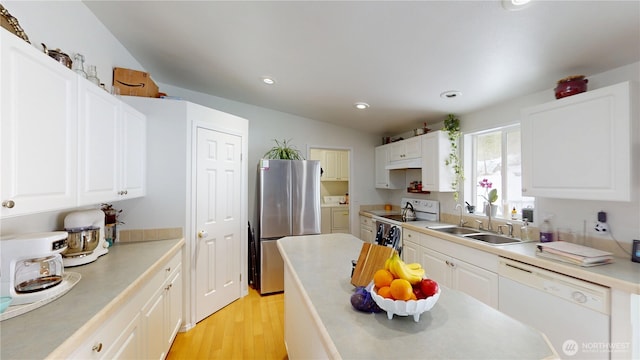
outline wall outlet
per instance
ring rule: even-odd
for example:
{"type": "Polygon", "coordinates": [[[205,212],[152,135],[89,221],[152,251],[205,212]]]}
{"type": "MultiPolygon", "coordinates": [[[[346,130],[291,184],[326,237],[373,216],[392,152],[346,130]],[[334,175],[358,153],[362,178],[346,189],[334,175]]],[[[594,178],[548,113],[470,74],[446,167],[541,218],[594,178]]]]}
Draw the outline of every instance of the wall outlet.
{"type": "Polygon", "coordinates": [[[598,222],[595,223],[594,230],[597,233],[595,234],[604,235],[608,235],[609,233],[609,228],[607,223],[598,221],[598,222]]]}

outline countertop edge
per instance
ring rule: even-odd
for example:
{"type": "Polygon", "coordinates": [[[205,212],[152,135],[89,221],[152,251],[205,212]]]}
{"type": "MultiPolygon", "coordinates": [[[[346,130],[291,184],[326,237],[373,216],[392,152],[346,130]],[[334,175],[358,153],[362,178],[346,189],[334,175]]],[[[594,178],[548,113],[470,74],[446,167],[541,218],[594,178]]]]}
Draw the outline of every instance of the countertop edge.
{"type": "MultiPolygon", "coordinates": [[[[520,246],[525,244],[497,246],[487,245],[474,241],[466,240],[457,236],[440,232],[423,227],[415,226],[409,222],[402,224],[403,228],[418,232],[479,250],[526,263],[552,271],[560,273],[587,281],[634,294],[640,294],[640,284],[631,282],[624,280],[590,271],[589,268],[584,268],[527,255],[521,254],[517,252],[508,250],[510,246],[520,246]]],[[[360,210],[359,215],[370,217],[376,216],[370,212],[360,210]]],[[[629,261],[629,260],[621,258],[616,258],[616,261],[629,261]]]]}
{"type": "Polygon", "coordinates": [[[159,270],[161,266],[180,250],[185,245],[185,239],[183,237],[139,277],[135,280],[106,306],[88,321],[52,352],[47,357],[47,359],[59,359],[69,357],[82,343],[87,338],[87,334],[91,334],[95,331],[139,290],[143,287],[146,282],[159,270]]]}
{"type": "Polygon", "coordinates": [[[325,346],[325,351],[326,349],[332,359],[342,359],[326,328],[315,308],[296,272],[292,264],[289,259],[285,250],[278,240],[277,245],[278,249],[286,266],[291,270],[292,277],[299,289],[305,303],[314,321],[314,324],[320,333],[322,342],[325,346]]]}

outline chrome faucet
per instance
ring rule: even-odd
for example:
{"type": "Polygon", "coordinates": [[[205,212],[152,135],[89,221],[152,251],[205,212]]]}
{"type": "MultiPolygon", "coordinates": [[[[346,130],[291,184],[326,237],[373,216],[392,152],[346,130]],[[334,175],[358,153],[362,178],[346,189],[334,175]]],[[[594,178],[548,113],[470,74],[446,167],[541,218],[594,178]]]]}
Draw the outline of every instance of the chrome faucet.
{"type": "Polygon", "coordinates": [[[508,235],[509,237],[513,237],[513,224],[509,222],[507,222],[506,225],[508,228],[508,235]]]}
{"type": "Polygon", "coordinates": [[[459,219],[459,226],[461,227],[465,227],[463,226],[467,223],[463,218],[463,207],[459,202],[457,205],[456,203],[455,209],[459,209],[460,214],[459,219]]]}
{"type": "Polygon", "coordinates": [[[478,230],[484,230],[483,226],[483,222],[481,220],[477,220],[476,218],[475,222],[476,221],[478,228],[478,230]]]}

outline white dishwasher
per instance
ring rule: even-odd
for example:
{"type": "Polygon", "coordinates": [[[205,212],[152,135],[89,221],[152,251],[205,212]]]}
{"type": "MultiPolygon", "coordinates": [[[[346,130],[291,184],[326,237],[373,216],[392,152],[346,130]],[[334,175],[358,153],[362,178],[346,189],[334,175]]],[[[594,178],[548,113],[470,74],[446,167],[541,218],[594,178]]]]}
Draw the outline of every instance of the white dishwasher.
{"type": "Polygon", "coordinates": [[[499,310],[508,315],[539,330],[546,335],[561,358],[574,359],[609,359],[610,355],[608,347],[610,343],[610,289],[605,287],[523,263],[500,257],[499,270],[499,310]]]}

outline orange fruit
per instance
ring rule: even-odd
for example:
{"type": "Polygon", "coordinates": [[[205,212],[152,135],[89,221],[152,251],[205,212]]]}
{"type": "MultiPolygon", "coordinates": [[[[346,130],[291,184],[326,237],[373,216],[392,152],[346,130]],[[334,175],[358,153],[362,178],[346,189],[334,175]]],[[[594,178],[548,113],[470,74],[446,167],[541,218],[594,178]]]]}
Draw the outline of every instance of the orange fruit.
{"type": "Polygon", "coordinates": [[[413,294],[413,290],[411,285],[408,280],[402,279],[394,279],[391,283],[390,288],[392,297],[397,300],[409,300],[413,294]]]}
{"type": "Polygon", "coordinates": [[[381,288],[385,286],[389,286],[393,280],[394,279],[392,273],[385,269],[380,269],[375,272],[373,280],[374,284],[377,288],[381,288]]]}
{"type": "Polygon", "coordinates": [[[385,286],[383,287],[382,287],[377,290],[377,294],[384,298],[392,298],[391,293],[390,287],[389,286],[385,286]]]}

